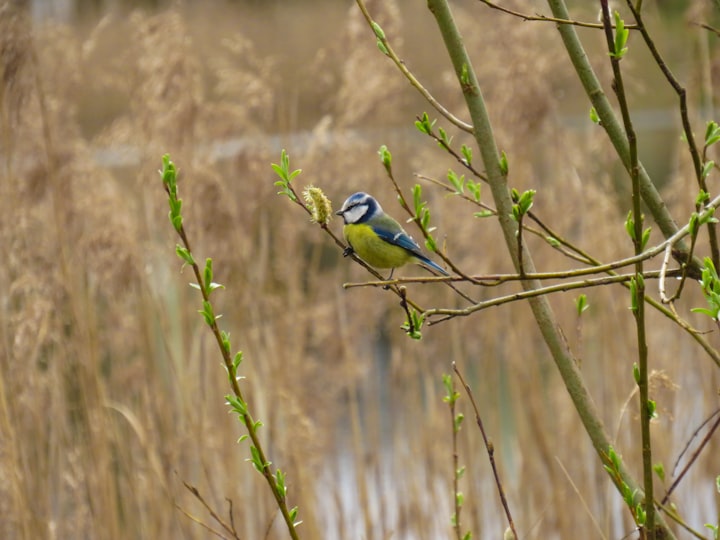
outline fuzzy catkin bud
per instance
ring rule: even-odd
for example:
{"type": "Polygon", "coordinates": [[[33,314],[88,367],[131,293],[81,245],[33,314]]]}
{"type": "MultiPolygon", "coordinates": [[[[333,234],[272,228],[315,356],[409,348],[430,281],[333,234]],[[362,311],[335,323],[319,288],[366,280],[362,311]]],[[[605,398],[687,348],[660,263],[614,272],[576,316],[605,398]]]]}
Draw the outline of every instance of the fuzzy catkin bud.
{"type": "Polygon", "coordinates": [[[324,225],[328,224],[332,218],[333,215],[331,202],[325,195],[321,189],[311,185],[306,187],[303,191],[303,196],[308,208],[311,212],[311,220],[319,224],[324,225]]]}

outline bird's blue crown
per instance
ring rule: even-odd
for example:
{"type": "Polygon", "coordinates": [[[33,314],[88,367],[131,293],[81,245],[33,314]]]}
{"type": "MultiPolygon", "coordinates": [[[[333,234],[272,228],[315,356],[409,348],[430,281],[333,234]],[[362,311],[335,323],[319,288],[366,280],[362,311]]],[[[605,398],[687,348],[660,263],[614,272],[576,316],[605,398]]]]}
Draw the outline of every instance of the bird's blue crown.
{"type": "Polygon", "coordinates": [[[338,214],[343,215],[346,223],[364,223],[383,212],[378,202],[370,195],[364,192],[358,192],[347,198],[338,214]],[[363,212],[359,215],[355,215],[360,207],[365,207],[363,212]],[[348,219],[352,217],[355,219],[348,219]]]}

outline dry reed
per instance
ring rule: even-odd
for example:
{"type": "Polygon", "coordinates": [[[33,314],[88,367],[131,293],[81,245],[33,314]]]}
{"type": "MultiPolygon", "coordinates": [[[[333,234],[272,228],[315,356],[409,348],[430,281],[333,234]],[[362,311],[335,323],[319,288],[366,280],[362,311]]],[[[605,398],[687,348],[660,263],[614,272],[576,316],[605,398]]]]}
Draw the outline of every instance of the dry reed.
{"type": "MultiPolygon", "coordinates": [[[[176,510],[178,506],[209,524],[210,518],[182,485],[187,480],[222,514],[230,498],[241,538],[284,538],[272,499],[236,441],[243,431],[223,403],[225,377],[174,252],[162,189],[155,172],[161,153],[170,152],[180,168],[187,226],[197,254],[214,258],[217,278],[228,289],[218,295],[223,324],[246,355],[247,394],[253,411],[266,424],[261,433],[272,461],[288,473],[291,504],[299,504],[304,538],[436,538],[450,536],[452,464],[441,378],[455,361],[469,377],[494,446],[520,533],[527,538],[590,538],[595,518],[608,538],[624,537],[632,527],[591,448],[525,305],[509,305],[426,329],[422,343],[410,342],[399,329],[403,316],[395,300],[380,290],[341,290],[341,283],[366,278],[294,208],[276,195],[270,164],[286,146],[305,183],[320,185],[336,204],[358,188],[373,192],[394,214],[401,214],[375,152],[381,143],[390,146],[403,188],[411,187],[414,171],[441,179],[454,163],[411,129],[414,116],[427,109],[378,51],[358,12],[336,2],[320,2],[313,18],[297,9],[227,7],[109,14],[89,27],[32,22],[8,2],[0,5],[2,138],[0,196],[0,278],[5,284],[0,313],[0,538],[206,538],[209,533],[176,510]],[[299,20],[316,26],[308,31],[287,30],[299,20]],[[594,516],[582,511],[577,492],[594,516]]],[[[631,253],[631,243],[618,243],[628,202],[614,192],[609,145],[596,130],[573,131],[560,119],[574,83],[555,34],[547,25],[521,23],[471,3],[460,3],[457,13],[481,62],[480,69],[517,188],[538,188],[535,210],[557,229],[604,261],[631,253]]],[[[640,470],[635,402],[622,409],[634,387],[631,370],[635,347],[628,292],[620,288],[588,291],[591,307],[583,318],[581,352],[583,370],[608,426],[617,426],[616,443],[633,471],[640,470]]],[[[669,469],[694,428],[717,404],[718,373],[692,341],[658,313],[650,313],[650,348],[661,418],[653,427],[656,457],[669,469]]],[[[496,223],[472,218],[473,208],[426,186],[436,224],[452,259],[472,273],[509,271],[510,259],[498,245],[496,223]]],[[[438,35],[412,2],[375,2],[372,8],[412,69],[431,74],[430,85],[440,98],[457,109],[458,91],[448,85],[443,55],[413,56],[414,45],[439,49],[438,35]]],[[[468,423],[461,432],[465,524],[479,538],[499,538],[505,526],[479,435],[468,423]]],[[[717,442],[713,442],[678,492],[679,506],[696,529],[716,517],[710,481],[720,468],[717,442]]],[[[425,285],[411,291],[425,306],[453,303],[448,291],[425,285]]],[[[571,265],[534,239],[538,267],[546,271],[571,265]]],[[[566,329],[576,327],[572,294],[551,298],[566,329]]],[[[677,213],[689,212],[682,164],[668,184],[677,193],[677,213]]],[[[677,307],[685,311],[704,302],[691,289],[677,307]]],[[[475,291],[486,298],[512,288],[475,291]]],[[[689,315],[698,328],[708,323],[689,315]]]]}

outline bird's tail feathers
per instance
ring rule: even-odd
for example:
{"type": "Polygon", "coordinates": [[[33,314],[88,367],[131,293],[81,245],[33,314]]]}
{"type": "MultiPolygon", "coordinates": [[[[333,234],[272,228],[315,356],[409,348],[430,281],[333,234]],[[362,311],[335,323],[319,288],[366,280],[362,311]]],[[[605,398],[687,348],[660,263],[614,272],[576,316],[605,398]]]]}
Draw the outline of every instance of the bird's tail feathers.
{"type": "Polygon", "coordinates": [[[434,273],[438,273],[445,276],[451,275],[444,269],[433,261],[428,258],[423,256],[424,257],[417,257],[418,263],[434,273]]]}

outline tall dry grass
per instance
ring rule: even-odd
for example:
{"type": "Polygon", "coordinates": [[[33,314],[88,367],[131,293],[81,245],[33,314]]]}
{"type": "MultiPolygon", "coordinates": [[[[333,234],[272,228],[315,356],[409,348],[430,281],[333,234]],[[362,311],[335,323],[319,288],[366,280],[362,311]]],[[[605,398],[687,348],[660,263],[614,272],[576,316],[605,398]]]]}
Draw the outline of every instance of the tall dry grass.
{"type": "MultiPolygon", "coordinates": [[[[454,360],[467,373],[493,442],[518,530],[527,538],[619,538],[631,532],[631,521],[595,456],[525,305],[513,304],[427,329],[422,343],[410,342],[399,329],[404,314],[382,290],[342,290],[341,283],[367,278],[276,192],[270,164],[286,146],[304,182],[321,186],[337,204],[358,188],[374,193],[392,213],[401,214],[375,153],[380,143],[389,145],[404,189],[414,184],[413,171],[442,178],[454,164],[409,127],[426,107],[382,57],[356,9],[333,1],[305,5],[208,6],[109,15],[76,26],[34,22],[7,2],[0,9],[2,172],[0,207],[2,305],[0,362],[0,538],[208,538],[211,534],[184,513],[212,525],[212,519],[182,483],[194,484],[212,507],[227,518],[230,507],[241,538],[285,538],[271,495],[247,462],[240,424],[227,413],[225,377],[213,344],[197,313],[197,299],[174,254],[164,194],[156,172],[161,154],[169,151],[180,167],[187,226],[196,255],[214,258],[217,279],[228,287],[217,297],[224,327],[245,354],[246,392],[272,462],[288,472],[291,504],[299,504],[303,538],[439,538],[451,535],[452,487],[451,427],[440,381],[454,360]]],[[[522,23],[468,2],[456,6],[471,51],[475,51],[501,144],[510,157],[514,186],[539,190],[535,208],[555,228],[605,261],[632,253],[621,226],[630,202],[615,190],[615,156],[598,130],[568,128],[578,89],[552,27],[522,23]]],[[[587,291],[591,305],[578,330],[571,293],[551,298],[618,447],[634,472],[641,466],[632,367],[636,347],[627,291],[619,288],[587,291]]],[[[653,395],[662,414],[653,427],[655,457],[669,469],[693,431],[717,404],[718,372],[697,345],[660,314],[649,313],[653,395]]],[[[385,31],[437,95],[459,112],[461,102],[429,17],[412,2],[369,2],[385,31]]],[[[510,259],[498,243],[499,228],[493,221],[472,219],[473,208],[426,186],[436,224],[454,261],[474,273],[510,271],[510,259]]],[[[466,465],[464,524],[479,538],[500,538],[505,527],[479,434],[468,421],[460,434],[461,462],[466,465]]],[[[720,470],[718,444],[712,441],[678,491],[677,504],[695,529],[718,518],[712,481],[720,470]]],[[[672,146],[676,168],[666,174],[674,210],[684,220],[695,197],[682,145],[672,146]]],[[[453,305],[449,291],[424,285],[411,292],[424,305],[453,305]]],[[[547,270],[573,266],[532,238],[538,267],[547,270]]],[[[699,328],[710,326],[686,310],[704,303],[697,290],[690,290],[677,307],[699,328]]],[[[638,82],[636,103],[656,98],[654,74],[638,82]]],[[[472,291],[484,299],[512,288],[472,291]]],[[[698,33],[684,28],[680,43],[696,41],[698,33]]],[[[470,417],[465,397],[458,406],[470,417]]]]}

